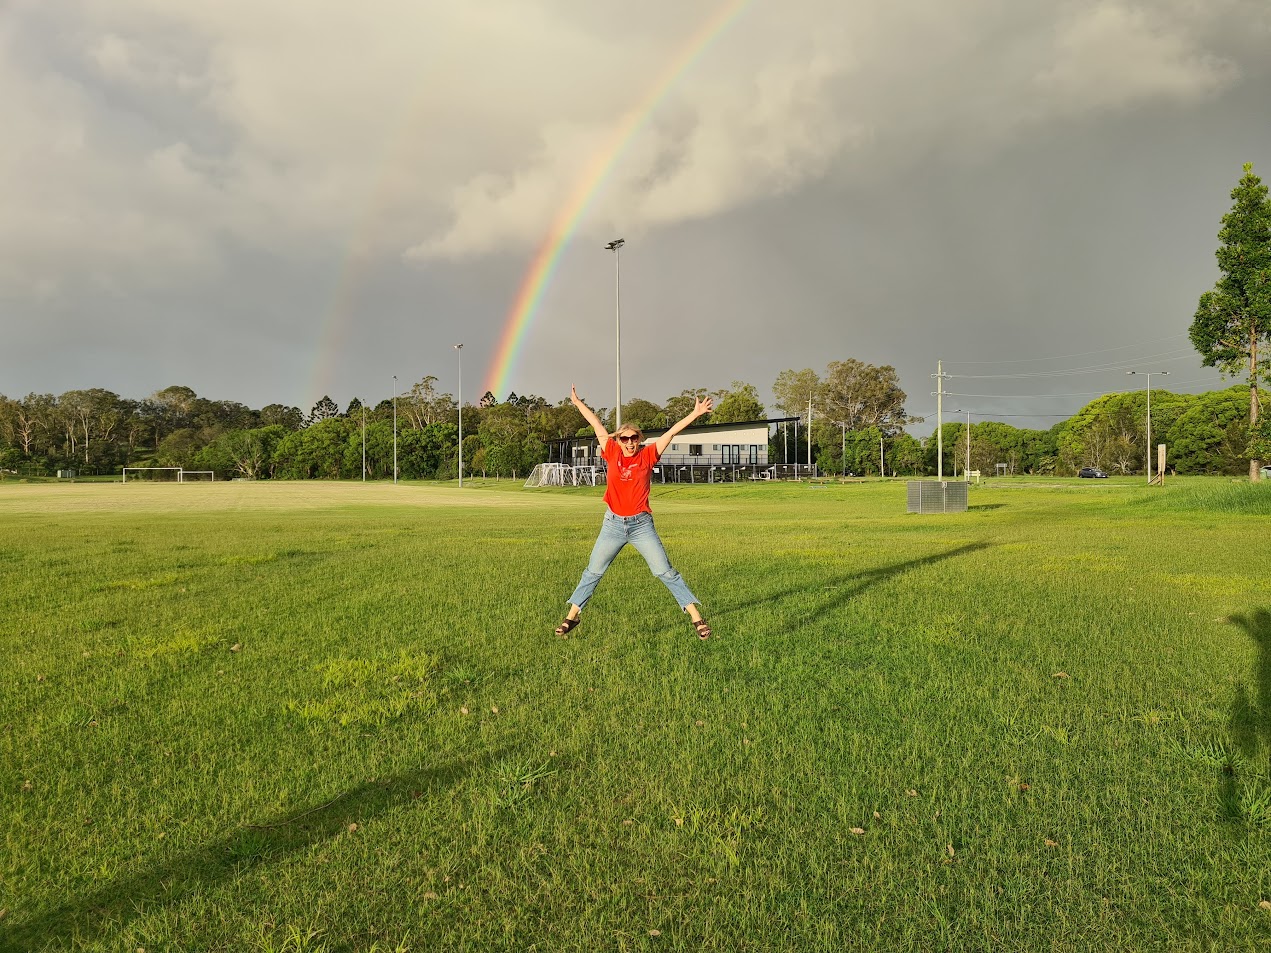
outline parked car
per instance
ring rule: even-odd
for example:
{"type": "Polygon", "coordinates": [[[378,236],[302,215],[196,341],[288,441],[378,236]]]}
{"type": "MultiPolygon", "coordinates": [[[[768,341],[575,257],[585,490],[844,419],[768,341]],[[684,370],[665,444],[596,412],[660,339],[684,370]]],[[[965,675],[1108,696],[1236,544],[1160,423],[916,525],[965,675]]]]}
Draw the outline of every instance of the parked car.
{"type": "Polygon", "coordinates": [[[1260,468],[1260,474],[1263,479],[1271,479],[1271,465],[1267,465],[1260,468]]]}
{"type": "Polygon", "coordinates": [[[1082,467],[1078,474],[1079,478],[1095,478],[1104,479],[1108,478],[1108,474],[1099,468],[1093,467],[1082,467]]]}

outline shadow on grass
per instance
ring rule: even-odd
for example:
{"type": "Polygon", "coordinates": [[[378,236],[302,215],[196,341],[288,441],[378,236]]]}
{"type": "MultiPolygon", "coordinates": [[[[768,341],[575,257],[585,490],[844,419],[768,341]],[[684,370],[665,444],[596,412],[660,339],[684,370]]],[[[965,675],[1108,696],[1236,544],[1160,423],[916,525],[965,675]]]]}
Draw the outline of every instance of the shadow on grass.
{"type": "Polygon", "coordinates": [[[0,925],[0,949],[25,951],[69,948],[74,943],[89,947],[106,934],[121,931],[132,919],[180,902],[196,891],[212,888],[261,864],[278,862],[293,852],[349,832],[349,824],[362,825],[385,812],[448,789],[474,770],[497,759],[502,752],[492,752],[472,761],[460,761],[362,784],[325,803],[241,826],[221,838],[105,886],[95,892],[68,901],[25,922],[0,925]]]}
{"type": "Polygon", "coordinates": [[[810,595],[810,590],[804,587],[791,587],[784,590],[763,594],[753,599],[729,604],[728,609],[717,614],[723,617],[732,616],[751,608],[790,598],[798,598],[801,612],[787,617],[786,629],[809,621],[830,609],[840,606],[869,589],[904,573],[949,559],[967,555],[990,547],[990,543],[976,542],[903,562],[848,574],[829,580],[821,587],[833,593],[820,599],[810,595]]]}
{"type": "MultiPolygon", "coordinates": [[[[1238,686],[1229,714],[1228,727],[1235,748],[1251,765],[1261,781],[1271,783],[1271,610],[1259,609],[1250,613],[1231,616],[1230,621],[1244,629],[1259,652],[1254,669],[1252,690],[1244,684],[1238,686]]],[[[1233,818],[1243,816],[1240,791],[1235,771],[1230,765],[1224,770],[1219,794],[1221,805],[1226,815],[1233,818]]]]}
{"type": "Polygon", "coordinates": [[[994,510],[1004,508],[1006,504],[998,503],[992,503],[988,504],[973,504],[968,506],[968,510],[994,510]]]}

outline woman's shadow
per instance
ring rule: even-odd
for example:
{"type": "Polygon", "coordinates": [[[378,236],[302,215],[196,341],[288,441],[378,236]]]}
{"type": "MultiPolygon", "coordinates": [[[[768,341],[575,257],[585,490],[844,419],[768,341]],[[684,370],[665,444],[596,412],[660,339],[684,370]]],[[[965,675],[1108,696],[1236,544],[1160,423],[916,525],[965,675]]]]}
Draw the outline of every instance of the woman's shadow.
{"type": "Polygon", "coordinates": [[[317,842],[335,839],[390,811],[453,789],[463,778],[499,756],[497,751],[475,759],[427,767],[352,787],[330,801],[249,824],[243,824],[216,839],[151,866],[144,866],[88,894],[66,898],[61,904],[24,921],[0,924],[0,950],[33,950],[49,948],[56,943],[70,947],[73,940],[90,945],[143,914],[175,905],[190,895],[213,888],[259,865],[274,863],[317,842]]]}
{"type": "MultiPolygon", "coordinates": [[[[1244,684],[1238,686],[1229,714],[1228,727],[1235,749],[1251,767],[1255,779],[1271,784],[1271,610],[1257,609],[1250,613],[1231,616],[1230,621],[1243,628],[1253,641],[1259,653],[1254,668],[1254,683],[1252,689],[1244,684]]],[[[1224,769],[1219,798],[1228,817],[1241,817],[1241,793],[1237,781],[1235,765],[1229,762],[1224,769]]]]}

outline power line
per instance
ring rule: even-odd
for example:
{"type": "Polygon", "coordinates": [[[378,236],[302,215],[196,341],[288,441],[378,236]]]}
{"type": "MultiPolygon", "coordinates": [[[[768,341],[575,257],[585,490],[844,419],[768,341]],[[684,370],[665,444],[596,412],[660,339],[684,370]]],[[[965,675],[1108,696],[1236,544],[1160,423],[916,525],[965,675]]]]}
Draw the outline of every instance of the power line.
{"type": "Polygon", "coordinates": [[[1018,379],[1072,376],[1086,374],[1107,373],[1129,369],[1135,365],[1154,362],[1165,363],[1179,359],[1194,352],[1189,349],[1181,349],[1128,360],[1068,369],[1058,369],[1010,374],[973,375],[969,374],[949,374],[949,378],[962,379],[1018,379]]]}
{"type": "MultiPolygon", "coordinates": [[[[1137,344],[1132,344],[1066,355],[1055,355],[1037,358],[1000,360],[990,361],[956,361],[950,362],[955,364],[988,365],[1030,363],[1051,360],[1064,360],[1129,349],[1142,346],[1141,342],[1137,344]]],[[[1167,335],[1157,340],[1165,341],[1188,335],[1190,332],[1180,332],[1172,335],[1167,335]]]]}

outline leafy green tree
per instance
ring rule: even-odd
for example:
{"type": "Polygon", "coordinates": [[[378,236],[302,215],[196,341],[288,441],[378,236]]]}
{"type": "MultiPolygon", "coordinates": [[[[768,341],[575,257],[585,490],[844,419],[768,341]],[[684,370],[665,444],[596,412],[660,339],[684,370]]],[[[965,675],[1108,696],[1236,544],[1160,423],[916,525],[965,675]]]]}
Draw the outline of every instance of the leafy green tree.
{"type": "Polygon", "coordinates": [[[288,434],[279,444],[275,453],[277,464],[277,474],[285,478],[302,479],[314,478],[337,479],[341,477],[345,458],[345,449],[354,424],[346,418],[340,416],[321,420],[303,430],[288,434]]]}
{"type": "Polygon", "coordinates": [[[885,460],[890,475],[920,475],[924,472],[923,467],[924,452],[922,442],[903,430],[885,441],[885,460]]]}
{"type": "MultiPolygon", "coordinates": [[[[669,418],[671,425],[683,418],[693,411],[697,400],[701,399],[708,395],[707,388],[690,388],[681,391],[678,395],[667,399],[664,404],[663,411],[669,418]]],[[[710,418],[699,418],[699,423],[710,418]]]]}
{"type": "MultiPolygon", "coordinates": [[[[1250,394],[1248,433],[1259,434],[1260,405],[1258,384],[1271,376],[1271,204],[1268,200],[1268,189],[1252,171],[1252,164],[1244,164],[1244,175],[1232,192],[1233,207],[1222,219],[1217,256],[1221,276],[1213,289],[1202,294],[1190,331],[1190,339],[1201,355],[1205,366],[1217,367],[1226,376],[1246,374],[1250,394]]],[[[1249,463],[1250,480],[1259,480],[1260,459],[1251,456],[1249,463]]]]}
{"type": "Polygon", "coordinates": [[[782,370],[772,385],[777,407],[787,416],[803,416],[805,421],[810,397],[814,405],[814,412],[818,407],[824,413],[823,382],[814,370],[809,368],[801,370],[782,370]]]}
{"type": "Polygon", "coordinates": [[[1249,442],[1248,423],[1250,393],[1244,386],[1238,385],[1229,389],[1196,395],[1190,399],[1188,409],[1175,420],[1165,436],[1170,448],[1170,460],[1176,472],[1186,474],[1238,474],[1242,472],[1249,442]]]}
{"type": "Polygon", "coordinates": [[[304,424],[304,416],[300,408],[276,404],[265,405],[258,414],[261,426],[279,425],[290,431],[300,430],[304,424]]]}
{"type": "Polygon", "coordinates": [[[637,398],[624,402],[623,413],[623,424],[635,426],[643,430],[655,429],[667,427],[665,411],[657,404],[641,398],[637,398]]]}
{"type": "Polygon", "coordinates": [[[311,426],[322,421],[340,417],[340,412],[337,404],[329,395],[325,395],[313,405],[308,418],[308,424],[311,426]]]}
{"type": "Polygon", "coordinates": [[[903,409],[907,396],[899,385],[899,377],[894,367],[873,365],[854,359],[830,362],[820,396],[818,411],[835,423],[850,430],[878,427],[889,433],[897,433],[911,421],[903,409]]]}
{"type": "Polygon", "coordinates": [[[438,393],[436,386],[438,378],[429,374],[412,386],[400,408],[413,429],[421,430],[433,424],[448,422],[457,418],[457,404],[453,395],[448,393],[438,393]]]}
{"type": "Polygon", "coordinates": [[[275,451],[289,432],[283,425],[275,424],[266,427],[247,430],[231,430],[222,434],[195,455],[195,466],[199,469],[211,469],[219,474],[234,475],[249,479],[265,479],[273,474],[275,451]]]}
{"type": "Polygon", "coordinates": [[[742,381],[733,380],[728,389],[722,389],[711,394],[715,401],[714,408],[709,417],[711,423],[726,423],[752,421],[764,419],[765,408],[759,397],[757,389],[752,385],[742,381]]]}

